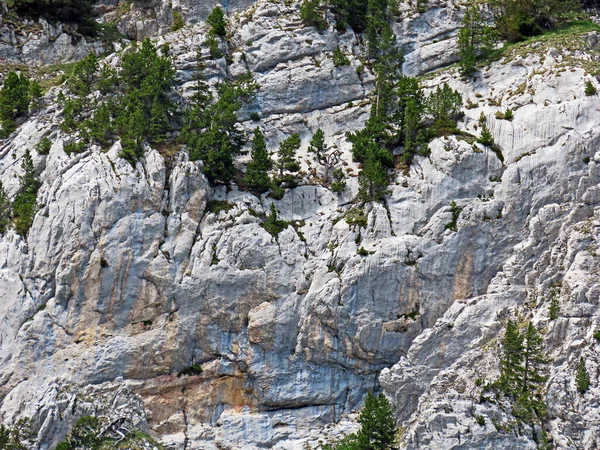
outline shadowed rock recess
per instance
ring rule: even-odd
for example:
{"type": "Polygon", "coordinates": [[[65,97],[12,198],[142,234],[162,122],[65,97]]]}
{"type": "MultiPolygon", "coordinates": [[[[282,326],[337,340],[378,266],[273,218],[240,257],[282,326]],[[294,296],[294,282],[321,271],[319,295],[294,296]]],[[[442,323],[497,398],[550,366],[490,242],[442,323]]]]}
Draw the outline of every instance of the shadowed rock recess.
{"type": "MultiPolygon", "coordinates": [[[[40,183],[35,218],[25,238],[10,227],[0,237],[0,424],[31,417],[36,450],[51,450],[65,438],[78,418],[89,415],[126,419],[168,449],[311,449],[356,429],[356,415],[368,391],[383,390],[395,406],[402,449],[536,449],[540,444],[541,430],[525,426],[517,433],[511,410],[503,401],[482,401],[482,383],[497,379],[504,320],[515,312],[542,328],[545,348],[552,360],[546,388],[545,438],[557,449],[600,448],[600,360],[595,332],[600,325],[600,101],[598,95],[585,95],[587,81],[595,86],[600,60],[600,36],[594,30],[561,40],[525,41],[482,68],[475,78],[462,77],[453,65],[458,59],[456,34],[465,10],[459,1],[429,0],[425,6],[399,2],[391,27],[404,54],[403,73],[418,77],[426,93],[446,83],[461,94],[466,107],[457,127],[466,133],[433,139],[428,156],[415,156],[410,169],[394,171],[385,202],[364,204],[364,227],[346,218],[356,212],[359,165],[353,160],[346,133],[362,129],[369,115],[375,78],[364,62],[364,37],[351,31],[317,30],[300,22],[300,1],[234,0],[222,4],[228,16],[228,58],[210,59],[205,21],[217,1],[163,0],[124,2],[114,0],[97,3],[100,22],[114,22],[123,39],[114,45],[69,31],[68,26],[29,19],[19,28],[7,14],[0,16],[0,59],[3,76],[14,67],[54,76],[59,63],[78,61],[93,50],[115,68],[132,40],[150,36],[158,48],[167,44],[176,71],[174,101],[180,103],[191,94],[198,48],[205,61],[208,84],[251,71],[260,90],[240,111],[241,126],[249,133],[259,124],[271,152],[292,132],[301,135],[300,164],[309,173],[309,140],[319,127],[325,132],[327,144],[339,148],[348,177],[348,190],[338,195],[312,177],[276,200],[232,186],[212,186],[204,176],[202,161],[191,161],[184,147],[148,146],[135,166],[119,156],[122,144],[118,140],[107,150],[93,145],[76,154],[66,155],[59,81],[48,82],[42,103],[0,146],[0,180],[11,200],[18,194],[24,152],[30,150],[40,183]],[[273,202],[282,220],[295,222],[274,238],[261,225],[273,202]],[[467,136],[480,136],[482,113],[504,160],[467,136]],[[591,388],[582,396],[574,378],[580,356],[585,358],[591,388]],[[455,231],[445,226],[452,220],[451,201],[461,208],[455,231]],[[335,66],[331,55],[341,48],[350,64],[335,66]],[[47,156],[34,151],[44,137],[52,142],[47,156]],[[174,11],[184,19],[185,27],[171,32],[174,11]],[[515,112],[512,121],[498,117],[508,108],[515,112]],[[555,318],[548,311],[555,298],[560,306],[555,318]],[[226,208],[215,208],[215,201],[228,202],[226,208]]],[[[241,154],[235,164],[242,169],[250,157],[241,154]]]]}

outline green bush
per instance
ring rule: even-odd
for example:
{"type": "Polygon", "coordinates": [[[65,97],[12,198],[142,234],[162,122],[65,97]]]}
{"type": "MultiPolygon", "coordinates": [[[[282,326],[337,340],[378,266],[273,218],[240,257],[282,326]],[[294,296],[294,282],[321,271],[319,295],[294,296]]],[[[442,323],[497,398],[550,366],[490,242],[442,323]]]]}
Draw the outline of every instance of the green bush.
{"type": "Polygon", "coordinates": [[[173,32],[177,31],[181,29],[185,26],[185,22],[180,12],[174,10],[173,15],[173,19],[171,27],[171,31],[173,32]]]}
{"type": "Polygon", "coordinates": [[[333,52],[332,56],[335,67],[346,66],[350,64],[349,60],[339,47],[336,47],[333,52]]]}
{"type": "Polygon", "coordinates": [[[586,96],[592,96],[597,94],[597,90],[590,80],[587,80],[586,83],[585,92],[586,96]]]}
{"type": "Polygon", "coordinates": [[[50,151],[52,146],[52,141],[47,137],[43,137],[40,141],[36,146],[36,150],[38,154],[43,155],[48,155],[50,151]]]}
{"type": "Polygon", "coordinates": [[[280,233],[289,226],[289,222],[278,219],[278,212],[276,208],[274,203],[271,203],[270,209],[270,213],[265,220],[261,225],[266,231],[274,237],[277,238],[280,233]]]}
{"type": "Polygon", "coordinates": [[[16,129],[16,119],[20,117],[24,117],[28,114],[30,102],[30,81],[26,76],[10,71],[7,75],[0,93],[0,122],[1,128],[0,133],[0,137],[6,137],[16,129]]]}
{"type": "Polygon", "coordinates": [[[321,0],[304,0],[300,8],[300,17],[305,26],[313,26],[319,30],[325,30],[327,27],[327,23],[320,8],[321,8],[321,0]]]}
{"type": "Polygon", "coordinates": [[[578,391],[583,394],[589,390],[590,378],[586,366],[584,358],[580,357],[577,369],[575,378],[578,391]]]}
{"type": "Polygon", "coordinates": [[[331,187],[332,191],[336,193],[341,193],[345,191],[346,187],[346,174],[342,168],[336,168],[333,173],[333,181],[331,187]]]}
{"type": "Polygon", "coordinates": [[[453,199],[450,206],[452,218],[450,222],[445,225],[444,228],[446,230],[457,231],[457,221],[462,210],[462,208],[458,206],[456,202],[453,199]]]}
{"type": "Polygon", "coordinates": [[[496,29],[502,37],[511,42],[516,42],[522,40],[526,37],[538,34],[544,30],[556,27],[561,21],[568,20],[572,13],[582,10],[580,0],[491,0],[489,4],[494,15],[496,29]]]}

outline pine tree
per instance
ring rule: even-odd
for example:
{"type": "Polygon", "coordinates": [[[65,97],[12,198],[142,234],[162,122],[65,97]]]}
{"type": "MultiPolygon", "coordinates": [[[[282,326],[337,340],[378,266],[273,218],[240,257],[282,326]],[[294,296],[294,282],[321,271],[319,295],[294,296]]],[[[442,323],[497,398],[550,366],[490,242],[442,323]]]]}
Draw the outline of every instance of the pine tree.
{"type": "Polygon", "coordinates": [[[436,90],[428,96],[425,104],[427,113],[433,117],[433,133],[438,136],[446,135],[455,131],[456,127],[456,121],[462,108],[462,97],[458,91],[451,89],[445,82],[443,86],[438,86],[436,90]]]}
{"type": "Polygon", "coordinates": [[[323,14],[320,10],[321,3],[320,0],[304,0],[300,8],[300,17],[303,23],[307,26],[313,26],[319,30],[323,30],[327,29],[327,23],[323,16],[323,14]]]}
{"type": "Polygon", "coordinates": [[[113,131],[111,116],[109,108],[106,103],[102,103],[97,109],[92,118],[87,123],[87,131],[91,139],[99,144],[103,147],[106,147],[110,142],[110,137],[113,131]]]}
{"type": "Polygon", "coordinates": [[[524,350],[523,345],[523,337],[520,333],[517,325],[513,320],[509,319],[505,326],[505,333],[502,342],[502,357],[500,363],[501,372],[498,382],[500,388],[505,394],[514,398],[521,393],[524,368],[523,363],[524,350]]]}
{"type": "Polygon", "coordinates": [[[266,145],[262,131],[257,127],[254,131],[251,154],[252,160],[248,163],[244,179],[249,189],[262,193],[266,192],[270,188],[271,182],[268,172],[272,167],[273,163],[271,158],[267,150],[266,145]]]}
{"type": "Polygon", "coordinates": [[[219,6],[213,7],[213,9],[207,19],[207,22],[211,27],[210,33],[211,32],[218,36],[222,37],[226,37],[226,25],[227,25],[224,12],[219,6]]]}
{"type": "Polygon", "coordinates": [[[356,436],[357,445],[356,450],[387,450],[392,448],[394,443],[396,426],[392,408],[390,403],[383,393],[376,397],[372,393],[368,393],[365,402],[364,406],[360,413],[358,420],[361,426],[356,436]]]}
{"type": "Polygon", "coordinates": [[[584,358],[580,357],[576,373],[575,379],[578,391],[583,394],[588,391],[590,382],[589,374],[588,374],[584,358]]]}
{"type": "Polygon", "coordinates": [[[387,151],[381,149],[373,142],[367,149],[365,160],[362,169],[359,174],[359,190],[358,194],[359,200],[363,202],[378,201],[382,200],[388,191],[389,178],[387,173],[387,169],[382,165],[382,153],[387,151]]]}
{"type": "Polygon", "coordinates": [[[152,104],[150,116],[150,120],[149,135],[152,142],[157,143],[164,142],[166,139],[166,135],[171,129],[170,122],[165,109],[159,100],[158,96],[156,96],[152,104]]]}
{"type": "Polygon", "coordinates": [[[548,377],[545,375],[546,367],[550,360],[545,353],[542,337],[536,327],[530,321],[525,331],[523,343],[523,366],[524,364],[522,392],[531,392],[535,396],[540,396],[542,388],[548,377]]]}
{"type": "Polygon", "coordinates": [[[35,169],[29,149],[27,149],[22,161],[23,174],[20,178],[20,189],[13,204],[13,212],[15,228],[16,232],[22,236],[26,235],[32,224],[37,208],[37,192],[39,188],[39,182],[35,174],[35,169]]]}
{"type": "Polygon", "coordinates": [[[7,194],[2,182],[0,180],[0,233],[5,233],[7,228],[10,223],[10,216],[11,212],[10,207],[10,201],[7,194]]]}
{"type": "Polygon", "coordinates": [[[330,182],[332,173],[341,160],[341,153],[339,150],[330,148],[325,144],[325,136],[323,130],[319,128],[314,134],[309,144],[308,152],[313,154],[318,164],[322,165],[325,169],[325,184],[330,182]]]}
{"type": "Polygon", "coordinates": [[[277,168],[278,168],[280,177],[283,177],[285,171],[293,173],[299,171],[300,167],[296,157],[296,151],[300,148],[301,140],[299,133],[295,133],[280,143],[277,155],[278,154],[277,168]]]}

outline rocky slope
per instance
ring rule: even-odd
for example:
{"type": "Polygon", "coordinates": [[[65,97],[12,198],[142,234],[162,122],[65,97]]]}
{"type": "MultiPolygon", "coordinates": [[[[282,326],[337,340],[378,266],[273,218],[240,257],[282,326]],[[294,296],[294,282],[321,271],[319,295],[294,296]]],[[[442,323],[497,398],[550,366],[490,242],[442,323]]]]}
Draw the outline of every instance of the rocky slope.
{"type": "MultiPolygon", "coordinates": [[[[171,161],[150,147],[135,168],[119,157],[118,142],[106,153],[95,147],[71,158],[64,153],[60,110],[53,101],[60,88],[51,88],[43,107],[0,147],[0,178],[13,196],[17,191],[21,157],[47,135],[54,143],[48,156],[33,155],[42,185],[38,195],[39,210],[26,240],[9,230],[0,240],[0,417],[8,423],[18,417],[33,417],[41,449],[54,448],[77,418],[85,414],[124,415],[174,449],[237,448],[298,448],[319,443],[320,427],[339,421],[359,406],[365,393],[381,384],[396,406],[407,448],[535,448],[532,433],[517,436],[491,424],[510,421],[505,411],[489,404],[478,405],[477,378],[493,379],[497,366],[497,338],[509,308],[517,306],[547,328],[546,338],[555,363],[548,387],[549,433],[557,448],[596,448],[598,363],[593,335],[598,319],[598,265],[595,249],[599,230],[598,99],[584,94],[600,49],[597,34],[520,46],[468,83],[450,69],[425,77],[422,84],[432,88],[447,81],[472,103],[459,127],[476,135],[482,111],[503,153],[504,163],[487,148],[453,137],[433,140],[430,157],[418,157],[409,174],[397,173],[386,205],[365,205],[366,228],[345,220],[355,212],[356,173],[344,132],[360,129],[368,116],[373,75],[359,70],[361,49],[357,35],[302,27],[297,4],[262,1],[230,3],[231,63],[209,60],[203,19],[213,5],[190,2],[132,5],[119,26],[132,37],[155,35],[158,44],[169,43],[182,95],[190,89],[197,47],[204,49],[211,84],[226,75],[252,71],[260,87],[258,98],[241,113],[247,131],[255,127],[248,112],[257,111],[271,149],[292,132],[301,134],[303,168],[309,172],[308,140],[318,127],[343,152],[350,179],[348,192],[340,196],[317,184],[307,184],[289,191],[275,204],[284,220],[300,221],[273,239],[255,213],[267,213],[272,201],[236,189],[212,188],[203,176],[201,162],[190,162],[182,150],[171,161]],[[584,397],[576,393],[572,374],[581,353],[587,358],[592,388],[584,397]],[[548,316],[549,288],[559,286],[560,318],[550,321],[548,316]],[[457,233],[445,229],[453,199],[462,207],[457,233]],[[168,32],[173,7],[181,11],[189,24],[175,33],[168,32]],[[351,65],[335,68],[330,54],[337,45],[350,57],[351,65]],[[510,107],[516,112],[513,122],[494,118],[494,113],[510,107]],[[232,208],[214,213],[209,202],[226,199],[232,208]],[[192,365],[202,370],[193,376],[177,376],[192,365]],[[374,253],[358,256],[359,245],[374,253]]],[[[406,53],[404,72],[419,76],[455,61],[455,35],[462,8],[449,2],[430,2],[424,14],[402,4],[393,28],[406,53]]],[[[26,62],[47,53],[66,59],[79,57],[97,44],[80,42],[64,50],[46,43],[33,52],[10,53],[17,45],[9,40],[5,58],[26,62]]],[[[353,428],[344,420],[332,434],[353,428]]],[[[107,19],[120,11],[105,5],[107,19]]],[[[118,65],[118,53],[107,60],[118,65]]]]}

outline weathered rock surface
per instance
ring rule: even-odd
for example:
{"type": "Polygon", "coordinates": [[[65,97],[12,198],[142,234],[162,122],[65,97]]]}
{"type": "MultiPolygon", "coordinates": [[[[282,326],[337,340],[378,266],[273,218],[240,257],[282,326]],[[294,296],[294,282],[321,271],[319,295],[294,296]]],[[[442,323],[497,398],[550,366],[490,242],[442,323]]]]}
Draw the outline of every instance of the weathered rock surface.
{"type": "MultiPolygon", "coordinates": [[[[550,434],[560,448],[594,448],[597,444],[597,363],[591,337],[597,321],[598,285],[595,249],[599,222],[597,98],[584,96],[586,73],[577,63],[594,57],[594,50],[583,48],[575,61],[562,50],[538,49],[538,53],[495,63],[468,85],[451,70],[428,78],[424,83],[432,88],[446,81],[477,106],[467,110],[460,128],[476,135],[482,111],[504,155],[504,163],[490,150],[454,136],[432,141],[430,157],[418,157],[408,174],[397,173],[386,205],[365,205],[365,228],[345,221],[356,189],[358,168],[351,160],[345,132],[361,128],[368,115],[373,78],[367,71],[360,74],[359,41],[353,33],[320,32],[300,26],[297,1],[285,4],[260,1],[243,11],[244,1],[228,5],[240,13],[231,18],[231,61],[207,61],[211,85],[228,73],[252,71],[261,88],[256,100],[241,113],[248,131],[257,125],[247,119],[251,111],[258,112],[271,149],[291,133],[301,133],[303,170],[317,169],[307,153],[308,140],[319,126],[342,152],[350,175],[349,192],[339,197],[323,186],[307,184],[289,191],[275,203],[283,220],[298,221],[274,238],[260,224],[272,201],[236,189],[212,188],[203,176],[201,162],[190,162],[182,150],[172,162],[150,147],[135,168],[118,156],[120,144],[103,153],[96,147],[71,158],[64,153],[59,108],[49,105],[21,126],[0,149],[0,178],[11,196],[17,192],[21,157],[47,135],[54,141],[49,156],[34,156],[42,184],[38,197],[40,209],[26,240],[9,230],[0,240],[0,419],[34,416],[42,450],[53,448],[76,418],[86,413],[111,414],[118,411],[174,449],[237,448],[301,448],[354,428],[345,420],[336,428],[319,430],[357,408],[366,392],[381,383],[396,405],[408,448],[535,448],[531,435],[502,434],[490,422],[506,423],[511,417],[496,406],[475,404],[477,377],[492,378],[498,366],[493,344],[509,307],[528,305],[537,322],[546,323],[555,364],[550,386],[550,434]],[[576,395],[571,375],[580,353],[587,356],[593,389],[583,397],[576,395]],[[561,317],[547,321],[547,289],[560,281],[561,317]],[[462,207],[457,233],[446,229],[453,200],[462,207]],[[350,57],[350,66],[334,67],[330,54],[338,46],[350,57]],[[494,112],[513,108],[513,122],[495,119],[494,112]],[[232,208],[215,213],[213,200],[226,200],[232,208]],[[76,398],[97,398],[71,407],[76,398]],[[479,425],[474,415],[484,415],[485,425],[479,425]],[[360,246],[373,254],[358,256],[360,246]]],[[[402,8],[394,29],[406,53],[405,71],[413,76],[452,62],[460,11],[450,4],[432,3],[425,14],[402,8]]],[[[183,95],[190,89],[197,47],[206,55],[204,18],[212,3],[173,3],[189,21],[185,28],[156,39],[169,44],[183,95]]],[[[164,3],[149,4],[151,19],[135,1],[123,24],[136,37],[166,33],[172,12],[164,3]]]]}

